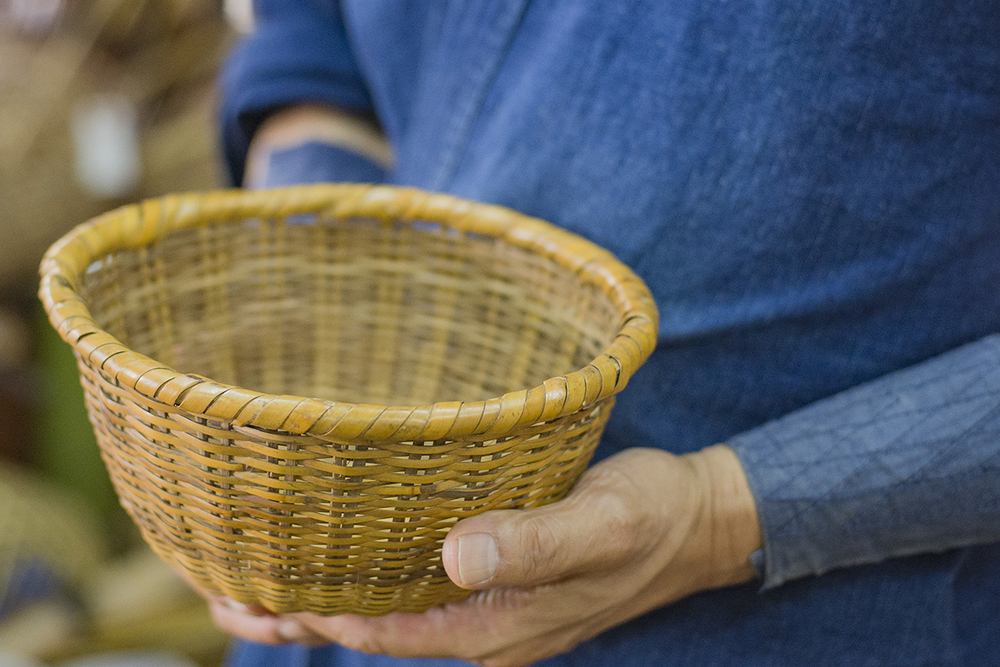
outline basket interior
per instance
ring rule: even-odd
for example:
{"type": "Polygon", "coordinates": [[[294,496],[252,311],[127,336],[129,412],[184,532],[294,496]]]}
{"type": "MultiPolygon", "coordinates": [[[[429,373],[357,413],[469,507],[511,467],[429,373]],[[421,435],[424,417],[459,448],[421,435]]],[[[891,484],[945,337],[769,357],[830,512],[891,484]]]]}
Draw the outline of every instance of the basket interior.
{"type": "Polygon", "coordinates": [[[236,220],[173,232],[153,245],[118,252],[95,261],[86,272],[81,292],[97,323],[129,347],[175,369],[261,392],[307,396],[337,401],[397,405],[415,405],[452,400],[479,400],[526,388],[583,367],[611,343],[621,323],[621,315],[599,287],[585,284],[566,267],[511,243],[432,222],[361,219],[320,219],[312,215],[285,218],[236,220]]]}

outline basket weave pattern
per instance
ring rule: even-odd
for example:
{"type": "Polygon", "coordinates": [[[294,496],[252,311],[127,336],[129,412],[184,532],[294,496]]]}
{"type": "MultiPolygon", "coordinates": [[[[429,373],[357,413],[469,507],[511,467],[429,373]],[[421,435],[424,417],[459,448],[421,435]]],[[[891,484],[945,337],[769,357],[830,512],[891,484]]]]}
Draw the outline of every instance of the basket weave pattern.
{"type": "Polygon", "coordinates": [[[43,262],[41,296],[52,322],[77,355],[91,419],[118,495],[154,549],[208,590],[279,612],[386,614],[391,611],[419,611],[468,595],[449,582],[441,562],[441,542],[456,520],[492,509],[537,506],[563,498],[586,466],[620,389],[653,349],[656,327],[656,310],[645,285],[606,251],[548,224],[499,208],[411,190],[338,184],[249,193],[226,192],[169,197],[120,209],[79,227],[50,250],[43,262]]]}

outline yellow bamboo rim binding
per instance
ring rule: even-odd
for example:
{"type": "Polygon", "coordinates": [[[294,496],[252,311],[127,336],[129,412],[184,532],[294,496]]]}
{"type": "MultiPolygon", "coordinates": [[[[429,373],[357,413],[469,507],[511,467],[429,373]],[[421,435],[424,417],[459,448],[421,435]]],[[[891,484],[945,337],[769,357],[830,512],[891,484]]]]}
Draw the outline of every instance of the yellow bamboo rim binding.
{"type": "Polygon", "coordinates": [[[384,614],[393,611],[418,612],[468,595],[449,582],[441,562],[441,542],[455,521],[487,510],[537,506],[563,498],[588,463],[618,393],[655,347],[657,312],[646,285],[610,253],[564,230],[506,209],[410,189],[337,184],[258,191],[228,191],[170,196],[121,208],[81,225],[55,244],[43,258],[40,295],[54,327],[76,352],[92,424],[120,499],[154,549],[208,591],[280,612],[384,614]]]}

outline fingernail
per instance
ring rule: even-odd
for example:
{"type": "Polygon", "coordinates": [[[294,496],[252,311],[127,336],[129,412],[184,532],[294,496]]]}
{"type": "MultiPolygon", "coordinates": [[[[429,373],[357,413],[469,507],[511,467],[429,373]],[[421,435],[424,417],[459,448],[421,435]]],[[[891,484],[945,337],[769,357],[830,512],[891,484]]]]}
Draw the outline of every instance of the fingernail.
{"type": "Polygon", "coordinates": [[[460,536],[458,540],[458,572],[461,584],[469,586],[480,584],[487,581],[493,577],[497,569],[499,560],[497,546],[491,535],[479,533],[460,536]]]}
{"type": "Polygon", "coordinates": [[[277,625],[276,632],[281,640],[287,642],[298,642],[307,638],[308,634],[306,630],[298,623],[292,620],[284,620],[277,625]]]}

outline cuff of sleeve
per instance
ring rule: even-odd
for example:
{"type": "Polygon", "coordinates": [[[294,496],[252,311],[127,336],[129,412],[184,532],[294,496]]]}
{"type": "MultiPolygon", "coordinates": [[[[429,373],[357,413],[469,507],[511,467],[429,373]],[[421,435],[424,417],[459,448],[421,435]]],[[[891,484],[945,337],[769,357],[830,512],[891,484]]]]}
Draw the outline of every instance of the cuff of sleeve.
{"type": "Polygon", "coordinates": [[[728,440],[744,467],[758,507],[764,543],[764,552],[757,557],[765,591],[793,579],[844,567],[1000,540],[1000,378],[1000,337],[993,336],[821,401],[728,440]]]}
{"type": "Polygon", "coordinates": [[[296,13],[281,21],[263,21],[255,32],[234,50],[222,71],[220,116],[224,154],[232,183],[241,183],[250,141],[257,127],[270,111],[296,103],[308,102],[321,103],[370,114],[373,108],[370,96],[355,62],[344,27],[328,16],[296,13]]]}
{"type": "Polygon", "coordinates": [[[385,181],[386,173],[382,167],[364,157],[335,146],[318,142],[309,142],[287,149],[275,151],[270,155],[265,182],[267,187],[273,187],[308,183],[335,182],[381,183],[385,181]]]}
{"type": "Polygon", "coordinates": [[[749,558],[750,562],[754,569],[757,579],[763,581],[766,577],[766,559],[764,549],[760,548],[752,553],[749,558]]]}

